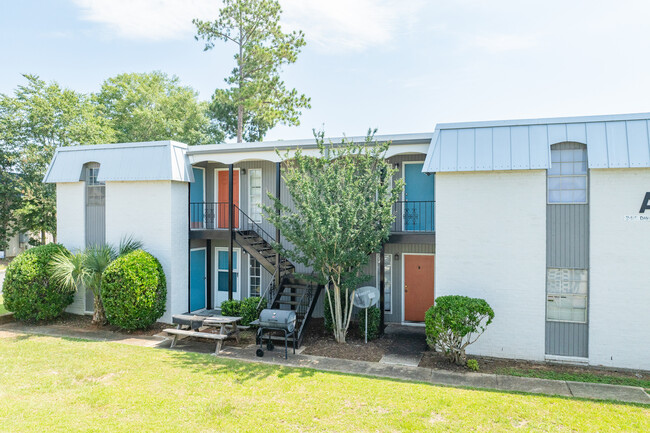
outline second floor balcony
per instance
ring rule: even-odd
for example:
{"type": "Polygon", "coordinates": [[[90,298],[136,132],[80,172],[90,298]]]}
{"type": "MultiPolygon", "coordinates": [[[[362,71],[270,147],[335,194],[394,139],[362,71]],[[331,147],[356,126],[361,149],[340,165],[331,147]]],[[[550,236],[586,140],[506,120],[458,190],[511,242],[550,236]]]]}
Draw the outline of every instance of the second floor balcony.
{"type": "MultiPolygon", "coordinates": [[[[396,218],[391,226],[391,233],[396,234],[404,233],[413,234],[432,234],[435,230],[435,201],[398,201],[393,206],[393,214],[396,218]]],[[[195,230],[230,230],[230,208],[228,202],[192,202],[189,209],[190,229],[195,230]]],[[[235,204],[232,229],[247,229],[245,220],[250,219],[256,223],[263,224],[263,219],[261,211],[251,212],[250,217],[246,215],[242,216],[242,212],[235,204]]]]}

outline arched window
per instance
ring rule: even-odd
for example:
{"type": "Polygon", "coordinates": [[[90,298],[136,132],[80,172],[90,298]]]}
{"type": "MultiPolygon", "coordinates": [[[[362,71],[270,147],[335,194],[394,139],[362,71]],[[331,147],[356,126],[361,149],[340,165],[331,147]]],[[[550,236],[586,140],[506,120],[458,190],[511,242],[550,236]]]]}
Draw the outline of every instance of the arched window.
{"type": "Polygon", "coordinates": [[[551,167],[548,171],[547,181],[548,199],[548,204],[583,204],[587,203],[587,153],[585,145],[578,143],[560,143],[551,146],[551,167]]]}

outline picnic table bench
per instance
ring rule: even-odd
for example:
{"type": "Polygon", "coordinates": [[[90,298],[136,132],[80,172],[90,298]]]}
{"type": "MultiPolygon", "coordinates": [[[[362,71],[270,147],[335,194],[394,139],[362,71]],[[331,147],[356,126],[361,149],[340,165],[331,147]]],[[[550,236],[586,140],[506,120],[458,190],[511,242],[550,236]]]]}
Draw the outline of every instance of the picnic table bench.
{"type": "Polygon", "coordinates": [[[205,316],[183,314],[172,316],[173,323],[177,324],[177,328],[172,328],[164,329],[163,332],[174,336],[170,349],[176,345],[179,336],[184,336],[216,340],[215,354],[219,354],[224,340],[234,337],[239,344],[239,331],[249,328],[246,326],[237,326],[242,317],[222,316],[217,315],[205,316]],[[219,332],[201,332],[200,328],[218,328],[219,332]]]}

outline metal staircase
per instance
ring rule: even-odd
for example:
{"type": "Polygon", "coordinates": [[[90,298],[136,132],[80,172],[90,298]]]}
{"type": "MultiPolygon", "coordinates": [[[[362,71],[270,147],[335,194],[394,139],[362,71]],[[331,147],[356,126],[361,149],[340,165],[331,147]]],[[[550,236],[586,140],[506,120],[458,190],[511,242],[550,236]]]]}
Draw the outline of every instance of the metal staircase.
{"type": "MultiPolygon", "coordinates": [[[[292,275],[287,275],[282,278],[279,289],[275,291],[273,299],[270,303],[270,308],[279,309],[295,310],[297,319],[296,326],[296,347],[300,347],[307,326],[312,316],[317,301],[323,286],[315,283],[311,281],[299,278],[292,275]]],[[[283,340],[283,336],[275,336],[276,339],[283,340]]]]}
{"type": "MultiPolygon", "coordinates": [[[[294,310],[297,317],[296,330],[296,347],[300,346],[307,325],[313,313],[322,286],[301,278],[294,276],[295,266],[286,258],[281,256],[273,246],[274,238],[239,208],[235,206],[239,216],[234,240],[239,245],[249,254],[255,258],[273,277],[268,288],[260,295],[267,300],[268,308],[294,310]],[[274,280],[278,271],[277,260],[279,260],[280,284],[277,288],[274,280]]],[[[284,336],[272,336],[271,340],[279,339],[284,341],[284,336]]]]}

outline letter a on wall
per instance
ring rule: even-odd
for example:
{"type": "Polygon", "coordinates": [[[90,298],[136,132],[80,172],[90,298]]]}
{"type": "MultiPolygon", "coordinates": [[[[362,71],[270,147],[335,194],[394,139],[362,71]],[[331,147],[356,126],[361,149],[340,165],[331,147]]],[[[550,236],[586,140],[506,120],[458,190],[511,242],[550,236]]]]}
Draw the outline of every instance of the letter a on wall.
{"type": "Polygon", "coordinates": [[[647,192],[645,195],[642,205],[640,209],[639,213],[644,213],[646,209],[647,210],[650,210],[650,192],[647,192]]]}

